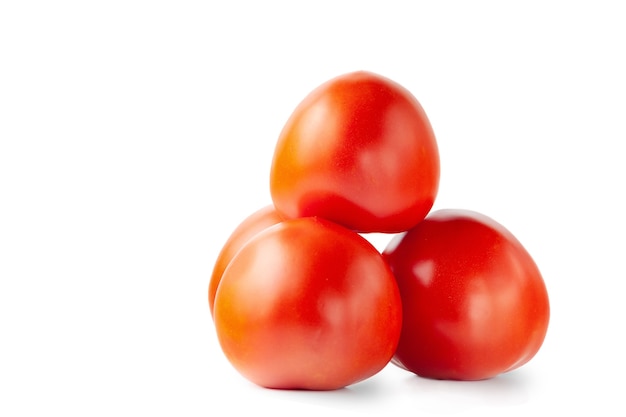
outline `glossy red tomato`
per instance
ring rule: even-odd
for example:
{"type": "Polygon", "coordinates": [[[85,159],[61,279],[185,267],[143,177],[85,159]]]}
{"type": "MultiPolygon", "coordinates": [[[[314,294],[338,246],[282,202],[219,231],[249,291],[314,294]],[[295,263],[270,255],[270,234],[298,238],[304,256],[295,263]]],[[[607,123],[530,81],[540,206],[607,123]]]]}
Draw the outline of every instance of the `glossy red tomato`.
{"type": "Polygon", "coordinates": [[[222,277],[222,274],[233,257],[247,241],[261,231],[283,220],[272,205],[268,205],[251,214],[240,223],[231,234],[220,251],[214,265],[209,285],[208,296],[209,307],[212,315],[213,314],[215,294],[222,277]]]}
{"type": "Polygon", "coordinates": [[[274,205],[281,214],[288,218],[320,216],[359,232],[397,232],[406,230],[421,221],[431,209],[438,191],[440,168],[438,148],[430,122],[417,99],[405,88],[391,80],[373,73],[360,71],[339,76],[323,84],[310,93],[295,109],[283,128],[277,142],[271,167],[270,190],[274,205]]]}
{"type": "Polygon", "coordinates": [[[393,359],[394,363],[420,376],[438,379],[473,380],[486,379],[517,368],[526,363],[537,353],[543,342],[547,331],[550,313],[548,295],[544,281],[533,259],[517,239],[499,223],[479,213],[463,210],[440,210],[432,213],[421,223],[406,233],[394,237],[383,254],[395,274],[400,289],[403,305],[403,327],[397,351],[393,359]]]}
{"type": "Polygon", "coordinates": [[[251,381],[263,387],[285,389],[330,390],[344,387],[372,376],[388,364],[397,345],[401,327],[401,306],[398,288],[392,273],[379,252],[360,235],[326,220],[317,218],[301,218],[282,222],[265,230],[249,240],[235,256],[225,271],[215,297],[214,320],[219,342],[226,357],[241,374],[251,381]]]}

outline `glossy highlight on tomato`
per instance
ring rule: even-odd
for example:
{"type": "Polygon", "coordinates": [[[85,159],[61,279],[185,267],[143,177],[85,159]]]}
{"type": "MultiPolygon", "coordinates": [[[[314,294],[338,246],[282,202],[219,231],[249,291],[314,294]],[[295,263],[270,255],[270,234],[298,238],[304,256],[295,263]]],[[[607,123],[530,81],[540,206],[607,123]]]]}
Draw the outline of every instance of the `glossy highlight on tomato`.
{"type": "Polygon", "coordinates": [[[391,271],[379,252],[363,237],[341,226],[320,218],[300,218],[281,222],[262,231],[247,242],[233,258],[225,270],[215,296],[214,323],[222,350],[233,366],[245,377],[258,385],[269,388],[321,390],[338,389],[373,376],[388,364],[396,349],[401,328],[402,312],[398,287],[391,271]]]}
{"type": "Polygon", "coordinates": [[[208,297],[209,307],[212,315],[213,311],[215,295],[224,271],[234,256],[241,248],[244,244],[259,232],[283,220],[271,204],[259,209],[244,219],[233,231],[223,246],[214,264],[209,284],[208,297]]]}
{"type": "Polygon", "coordinates": [[[357,71],[333,78],[315,89],[297,106],[280,133],[275,149],[270,172],[270,192],[276,209],[286,218],[317,216],[325,218],[358,232],[378,232],[391,233],[407,230],[423,219],[431,209],[438,191],[440,170],[438,149],[434,133],[426,114],[417,99],[406,89],[392,80],[371,72],[357,71]]]}
{"type": "Polygon", "coordinates": [[[383,253],[395,276],[399,286],[403,304],[403,328],[393,363],[420,376],[435,379],[477,380],[490,378],[517,368],[528,362],[539,350],[547,333],[550,311],[547,289],[539,269],[530,255],[513,234],[491,218],[479,213],[467,210],[441,210],[430,213],[425,220],[409,231],[393,238],[383,253]]]}

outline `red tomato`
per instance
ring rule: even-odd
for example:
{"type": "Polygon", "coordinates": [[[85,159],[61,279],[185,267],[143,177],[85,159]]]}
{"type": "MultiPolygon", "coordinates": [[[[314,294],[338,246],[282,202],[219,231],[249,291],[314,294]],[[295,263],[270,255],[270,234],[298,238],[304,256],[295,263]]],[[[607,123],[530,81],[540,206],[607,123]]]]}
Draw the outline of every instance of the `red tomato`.
{"type": "Polygon", "coordinates": [[[331,222],[318,218],[301,218],[282,222],[265,230],[249,240],[235,256],[225,271],[215,297],[214,320],[219,342],[226,357],[243,376],[258,385],[269,388],[323,390],[337,389],[373,376],[388,364],[397,345],[401,327],[401,304],[397,285],[391,271],[379,252],[361,236],[331,222]]]}
{"type": "Polygon", "coordinates": [[[251,214],[238,225],[229,237],[219,253],[213,269],[209,285],[208,298],[211,314],[213,314],[215,294],[222,277],[222,274],[233,257],[247,241],[261,231],[283,220],[272,205],[268,205],[251,214]]]}
{"type": "Polygon", "coordinates": [[[394,232],[405,231],[423,219],[431,209],[438,190],[440,170],[438,147],[429,120],[417,99],[407,90],[393,81],[373,73],[361,71],[342,75],[323,84],[313,91],[297,106],[285,125],[278,139],[271,166],[270,185],[271,195],[276,209],[287,218],[318,216],[331,220],[358,232],[394,232]]]}
{"type": "Polygon", "coordinates": [[[383,254],[395,275],[400,289],[403,306],[403,328],[393,363],[423,377],[439,379],[472,380],[486,379],[517,368],[526,363],[538,352],[546,335],[550,313],[548,295],[544,281],[533,259],[517,239],[504,227],[490,218],[476,212],[461,210],[441,210],[432,213],[421,223],[406,233],[393,238],[383,254]]]}

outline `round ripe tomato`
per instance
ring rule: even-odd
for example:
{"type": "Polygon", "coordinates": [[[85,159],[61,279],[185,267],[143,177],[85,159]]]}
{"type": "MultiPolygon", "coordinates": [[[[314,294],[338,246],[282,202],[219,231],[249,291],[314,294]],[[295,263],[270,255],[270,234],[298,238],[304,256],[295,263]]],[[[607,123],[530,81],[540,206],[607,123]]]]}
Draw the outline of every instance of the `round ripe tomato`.
{"type": "Polygon", "coordinates": [[[209,285],[208,295],[209,307],[212,315],[213,314],[215,294],[222,277],[224,271],[233,257],[247,241],[261,231],[283,220],[272,205],[268,205],[251,214],[240,223],[231,234],[219,253],[213,269],[209,285]]]}
{"type": "Polygon", "coordinates": [[[287,218],[317,216],[325,218],[358,232],[397,232],[406,230],[421,221],[431,209],[438,191],[440,168],[438,148],[430,122],[417,99],[407,90],[393,81],[373,73],[360,71],[346,74],[330,80],[314,90],[297,106],[280,133],[276,146],[271,167],[270,188],[272,199],[277,210],[287,218]]]}
{"type": "Polygon", "coordinates": [[[401,308],[399,291],[391,271],[379,252],[361,236],[336,224],[320,218],[300,218],[282,222],[265,230],[249,240],[235,256],[225,271],[216,294],[214,310],[214,321],[219,342],[226,357],[243,376],[258,385],[269,388],[286,389],[329,390],[341,388],[373,376],[388,364],[397,345],[401,327],[401,308]]]}
{"type": "Polygon", "coordinates": [[[395,275],[400,289],[403,306],[403,328],[393,363],[420,376],[437,379],[472,380],[486,379],[517,368],[526,363],[538,352],[546,335],[550,313],[548,295],[544,281],[533,259],[517,239],[499,223],[479,213],[463,210],[441,210],[432,213],[421,223],[409,231],[393,238],[383,254],[395,275]]]}

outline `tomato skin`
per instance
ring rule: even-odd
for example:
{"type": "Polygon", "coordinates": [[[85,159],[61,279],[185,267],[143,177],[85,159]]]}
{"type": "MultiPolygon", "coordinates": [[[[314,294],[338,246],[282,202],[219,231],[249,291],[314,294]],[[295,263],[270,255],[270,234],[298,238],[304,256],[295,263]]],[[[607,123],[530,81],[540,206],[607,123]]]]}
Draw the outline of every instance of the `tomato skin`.
{"type": "Polygon", "coordinates": [[[440,171],[439,153],[432,127],[421,105],[409,91],[392,80],[370,72],[360,71],[342,75],[326,82],[311,92],[295,109],[279,135],[272,162],[270,177],[270,190],[275,207],[286,218],[313,216],[323,217],[358,232],[378,232],[391,233],[407,230],[423,219],[431,209],[438,190],[440,171]]]}
{"type": "Polygon", "coordinates": [[[391,271],[379,252],[361,236],[331,222],[317,218],[301,218],[282,222],[265,230],[249,240],[233,259],[225,271],[215,297],[214,320],[219,342],[226,357],[243,376],[261,387],[284,389],[331,390],[344,387],[372,376],[389,363],[397,345],[401,327],[401,304],[397,285],[391,271]]]}
{"type": "Polygon", "coordinates": [[[487,379],[522,366],[535,355],[543,343],[548,327],[550,312],[548,294],[542,275],[530,255],[517,239],[504,227],[487,216],[469,210],[440,210],[432,213],[421,223],[409,231],[392,239],[382,254],[395,274],[400,289],[403,305],[403,329],[393,363],[420,376],[435,379],[474,380],[487,379]]]}
{"type": "Polygon", "coordinates": [[[284,220],[278,213],[272,205],[267,205],[257,210],[242,221],[233,231],[223,246],[215,262],[209,284],[208,297],[209,307],[212,315],[213,315],[215,295],[224,271],[234,256],[246,242],[258,233],[267,228],[284,220]]]}

